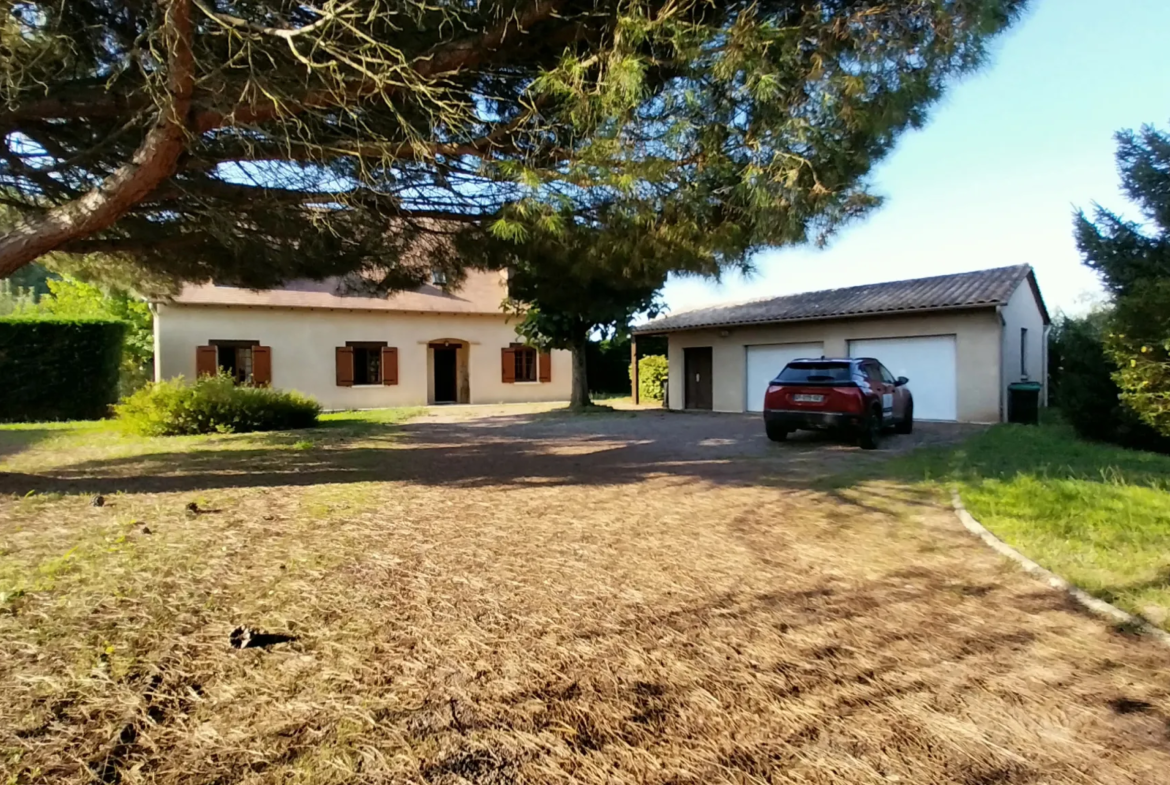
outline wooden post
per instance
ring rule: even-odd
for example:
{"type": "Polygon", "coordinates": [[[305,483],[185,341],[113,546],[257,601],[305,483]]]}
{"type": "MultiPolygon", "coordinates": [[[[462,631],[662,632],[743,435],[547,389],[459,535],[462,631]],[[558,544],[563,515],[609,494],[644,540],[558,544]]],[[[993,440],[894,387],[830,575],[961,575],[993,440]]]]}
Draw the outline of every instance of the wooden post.
{"type": "Polygon", "coordinates": [[[634,405],[639,405],[639,375],[637,351],[636,336],[631,335],[631,361],[632,401],[634,405]]]}

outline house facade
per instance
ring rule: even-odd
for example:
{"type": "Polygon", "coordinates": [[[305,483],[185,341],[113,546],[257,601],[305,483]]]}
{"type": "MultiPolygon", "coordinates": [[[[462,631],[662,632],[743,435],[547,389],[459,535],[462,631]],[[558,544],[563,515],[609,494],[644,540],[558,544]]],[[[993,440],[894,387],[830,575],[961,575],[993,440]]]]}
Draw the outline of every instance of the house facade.
{"type": "Polygon", "coordinates": [[[571,385],[571,353],[562,350],[544,354],[524,345],[515,328],[517,323],[500,309],[508,290],[503,273],[470,273],[462,286],[452,290],[439,282],[383,298],[348,294],[338,280],[294,283],[277,290],[259,291],[210,285],[185,287],[174,299],[154,303],[155,379],[192,378],[222,369],[243,382],[266,384],[311,395],[327,409],[373,408],[451,403],[495,403],[569,400],[571,385]]]}
{"type": "Polygon", "coordinates": [[[761,411],[767,385],[789,361],[804,357],[874,357],[897,376],[908,376],[917,420],[996,422],[1006,419],[1008,384],[1023,380],[1043,383],[1042,402],[1047,396],[1047,338],[1050,322],[1032,267],[1022,265],[958,274],[814,292],[697,309],[661,317],[635,330],[635,334],[668,336],[668,403],[672,409],[708,409],[727,412],[761,411]]]}

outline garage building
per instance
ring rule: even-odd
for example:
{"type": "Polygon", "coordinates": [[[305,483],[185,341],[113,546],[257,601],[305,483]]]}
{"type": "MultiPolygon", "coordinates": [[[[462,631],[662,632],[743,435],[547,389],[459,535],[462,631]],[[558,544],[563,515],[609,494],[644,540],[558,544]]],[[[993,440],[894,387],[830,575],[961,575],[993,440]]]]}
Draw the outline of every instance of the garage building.
{"type": "Polygon", "coordinates": [[[1050,320],[1030,264],[972,272],[812,292],[697,309],[664,316],[635,329],[635,336],[662,335],[668,336],[668,405],[674,409],[711,409],[724,412],[761,411],[767,385],[791,359],[853,356],[878,358],[895,376],[906,376],[915,401],[916,420],[997,422],[1006,418],[1007,384],[1025,379],[1043,383],[1042,403],[1047,397],[1047,337],[1050,320]]]}

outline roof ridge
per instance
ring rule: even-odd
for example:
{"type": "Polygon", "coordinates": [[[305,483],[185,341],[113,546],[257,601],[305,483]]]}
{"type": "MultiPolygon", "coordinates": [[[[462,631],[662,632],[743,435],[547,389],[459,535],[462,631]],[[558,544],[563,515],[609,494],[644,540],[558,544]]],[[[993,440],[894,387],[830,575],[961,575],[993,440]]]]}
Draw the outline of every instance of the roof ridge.
{"type": "Polygon", "coordinates": [[[1021,279],[1025,274],[1023,268],[1031,272],[1031,265],[1027,263],[1019,264],[914,278],[910,278],[823,289],[809,290],[781,295],[777,295],[722,302],[709,305],[690,308],[661,316],[647,323],[651,324],[655,321],[700,311],[754,304],[814,294],[825,294],[880,286],[926,282],[946,278],[954,278],[962,276],[997,272],[1012,269],[1021,269],[1021,279]]]}
{"type": "Polygon", "coordinates": [[[920,311],[954,307],[972,307],[1002,303],[1033,270],[1029,263],[983,269],[809,291],[701,306],[661,316],[634,329],[642,331],[679,321],[692,321],[691,327],[737,323],[730,313],[720,319],[720,312],[778,309],[771,313],[742,314],[744,322],[782,321],[787,319],[844,317],[851,315],[874,314],[908,309],[920,311]],[[704,315],[708,315],[708,321],[693,322],[704,315]],[[872,297],[876,302],[866,303],[872,297]]]}

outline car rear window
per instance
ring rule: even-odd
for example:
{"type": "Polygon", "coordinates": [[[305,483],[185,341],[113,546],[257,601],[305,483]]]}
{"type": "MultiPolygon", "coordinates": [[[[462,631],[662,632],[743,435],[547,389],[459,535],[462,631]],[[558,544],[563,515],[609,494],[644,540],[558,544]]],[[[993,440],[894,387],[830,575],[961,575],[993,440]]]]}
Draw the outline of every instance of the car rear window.
{"type": "Polygon", "coordinates": [[[805,362],[791,363],[782,370],[777,380],[781,382],[796,383],[815,382],[819,383],[830,382],[847,382],[852,380],[850,363],[805,362]]]}

